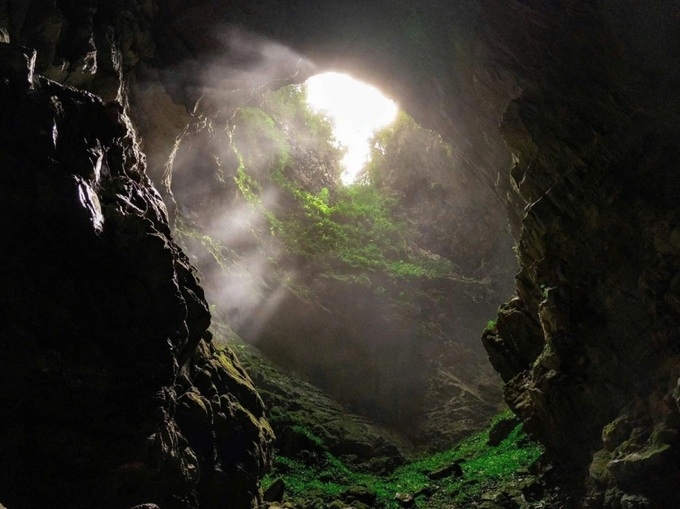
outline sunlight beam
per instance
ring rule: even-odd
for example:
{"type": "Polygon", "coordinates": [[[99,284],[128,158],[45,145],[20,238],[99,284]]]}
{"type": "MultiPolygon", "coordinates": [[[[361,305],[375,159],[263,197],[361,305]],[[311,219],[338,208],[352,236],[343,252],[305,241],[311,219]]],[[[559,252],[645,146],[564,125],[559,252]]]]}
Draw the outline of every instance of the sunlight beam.
{"type": "Polygon", "coordinates": [[[375,132],[395,120],[398,112],[396,103],[387,98],[376,88],[356,80],[347,75],[333,72],[312,76],[306,83],[309,105],[315,110],[324,112],[332,119],[336,140],[348,150],[341,162],[343,169],[341,180],[346,185],[351,184],[368,160],[370,153],[369,141],[375,132]]]}

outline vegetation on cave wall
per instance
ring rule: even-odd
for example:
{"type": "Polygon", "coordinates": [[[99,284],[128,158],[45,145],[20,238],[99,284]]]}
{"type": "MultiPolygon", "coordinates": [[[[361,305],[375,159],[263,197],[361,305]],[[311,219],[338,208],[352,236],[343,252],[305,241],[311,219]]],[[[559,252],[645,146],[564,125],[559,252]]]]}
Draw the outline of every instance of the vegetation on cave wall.
{"type": "MultiPolygon", "coordinates": [[[[455,174],[455,160],[452,146],[447,143],[436,133],[419,126],[412,118],[402,111],[394,122],[375,133],[372,142],[371,158],[365,170],[365,181],[371,182],[380,187],[403,187],[426,167],[431,173],[433,166],[439,172],[446,174],[455,174]]],[[[442,183],[432,183],[437,186],[442,183]]]]}
{"type": "Polygon", "coordinates": [[[414,248],[417,231],[401,209],[401,203],[382,186],[374,185],[372,178],[345,188],[338,183],[338,162],[342,153],[333,140],[330,121],[321,114],[311,111],[305,103],[304,87],[289,86],[268,95],[260,108],[241,108],[236,111],[232,141],[239,163],[235,181],[243,198],[254,207],[259,207],[268,220],[271,235],[281,240],[288,255],[299,256],[314,264],[318,270],[336,273],[357,270],[372,272],[381,271],[395,278],[448,276],[454,274],[456,266],[446,259],[417,252],[414,248]],[[299,153],[301,149],[314,149],[316,158],[321,160],[326,171],[318,175],[309,175],[309,167],[300,170],[299,165],[307,162],[292,159],[291,152],[299,153]],[[273,188],[277,191],[278,201],[273,204],[266,204],[262,195],[273,188]],[[327,186],[319,188],[318,178],[327,186]]]}
{"type": "Polygon", "coordinates": [[[504,293],[509,291],[514,262],[509,254],[511,250],[507,228],[474,194],[475,183],[462,169],[461,161],[455,149],[436,132],[423,128],[402,111],[395,122],[376,133],[373,139],[371,158],[364,171],[363,181],[397,200],[403,213],[412,225],[412,243],[426,247],[433,254],[449,260],[457,266],[460,272],[480,278],[488,277],[499,285],[498,290],[504,293]],[[465,242],[460,239],[477,239],[476,242],[465,242]]]}
{"type": "MultiPolygon", "coordinates": [[[[215,178],[222,202],[231,202],[252,208],[248,217],[266,218],[266,226],[260,221],[252,219],[250,233],[262,244],[276,245],[275,264],[296,264],[302,259],[317,272],[337,276],[349,273],[383,274],[391,279],[450,277],[492,278],[492,284],[503,279],[499,274],[509,272],[506,261],[494,258],[499,240],[492,218],[468,197],[469,178],[459,171],[453,149],[437,134],[421,127],[402,111],[395,123],[374,134],[371,158],[357,183],[345,187],[340,182],[342,149],[334,139],[330,119],[307,106],[305,86],[291,85],[263,95],[258,106],[236,108],[222,133],[213,135],[224,137],[215,178]]],[[[195,236],[190,202],[179,215],[177,234],[186,237],[195,236]]],[[[206,231],[203,240],[213,254],[222,232],[206,231]]],[[[185,183],[173,189],[178,197],[189,184],[185,183]]],[[[208,216],[213,211],[204,211],[197,215],[208,216]]]]}
{"type": "MultiPolygon", "coordinates": [[[[263,95],[259,106],[236,108],[223,131],[212,125],[208,127],[214,142],[222,145],[217,155],[202,157],[215,167],[207,175],[175,171],[173,189],[180,205],[175,232],[186,245],[200,243],[222,269],[229,271],[229,264],[243,254],[231,245],[232,236],[221,227],[224,221],[215,221],[219,227],[206,226],[217,209],[226,207],[228,214],[237,215],[247,226],[249,241],[267,253],[273,274],[285,273],[287,267],[305,263],[308,270],[331,277],[368,283],[420,278],[441,278],[462,279],[460,267],[447,256],[432,253],[422,230],[423,218],[412,219],[404,205],[408,198],[388,174],[403,172],[405,180],[414,180],[416,174],[428,166],[428,158],[432,160],[432,133],[419,127],[402,112],[397,128],[388,128],[376,134],[374,156],[370,169],[357,184],[341,186],[339,162],[344,152],[334,140],[330,120],[321,113],[312,111],[307,104],[304,86],[289,86],[263,95]],[[195,179],[210,177],[215,184],[198,199],[186,191],[195,187],[195,179]],[[402,151],[420,153],[420,160],[410,157],[398,163],[402,151]]],[[[450,158],[437,157],[436,167],[454,164],[450,158]]],[[[437,149],[450,154],[450,147],[437,138],[437,149]]],[[[282,275],[278,280],[289,281],[282,275]]]]}
{"type": "MultiPolygon", "coordinates": [[[[356,412],[391,423],[429,448],[440,448],[480,427],[498,408],[500,389],[478,340],[481,331],[501,300],[491,280],[475,270],[464,271],[450,254],[454,253],[469,266],[480,267],[483,254],[469,246],[480,239],[446,227],[451,188],[440,185],[440,180],[455,173],[451,151],[440,139],[403,115],[396,128],[379,133],[374,140],[391,150],[420,150],[423,154],[406,159],[413,169],[389,155],[357,184],[341,186],[339,161],[343,153],[333,138],[329,120],[306,105],[304,88],[293,86],[280,89],[223,116],[223,121],[206,120],[179,142],[173,170],[173,190],[178,203],[176,234],[200,271],[215,314],[220,314],[241,336],[286,367],[306,375],[310,381],[349,404],[356,412]],[[387,170],[404,172],[404,180],[392,178],[387,170]],[[197,197],[196,189],[207,180],[206,190],[197,197]],[[430,188],[440,197],[429,196],[430,188]]],[[[464,208],[458,199],[457,213],[464,208]]]]}

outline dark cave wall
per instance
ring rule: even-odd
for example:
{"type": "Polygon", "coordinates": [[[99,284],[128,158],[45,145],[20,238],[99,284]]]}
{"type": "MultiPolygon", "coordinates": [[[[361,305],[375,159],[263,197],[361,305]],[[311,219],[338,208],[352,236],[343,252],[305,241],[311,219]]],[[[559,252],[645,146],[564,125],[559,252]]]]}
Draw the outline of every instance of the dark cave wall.
{"type": "Polygon", "coordinates": [[[1,319],[0,398],[4,418],[0,430],[0,500],[11,508],[122,508],[151,502],[164,508],[223,507],[227,499],[232,507],[250,508],[260,500],[259,479],[268,465],[272,432],[264,417],[264,406],[239,364],[228,352],[218,353],[211,344],[207,303],[187,257],[171,239],[165,206],[145,173],[145,160],[123,105],[48,80],[34,73],[35,51],[0,42],[0,226],[3,232],[3,246],[0,250],[0,297],[1,319]]]}
{"type": "Polygon", "coordinates": [[[584,507],[668,507],[677,505],[677,450],[678,312],[673,281],[677,278],[677,250],[672,246],[678,215],[677,145],[672,139],[678,120],[677,86],[680,75],[677,59],[677,13],[669,2],[642,9],[634,3],[597,2],[544,9],[525,7],[522,39],[509,36],[517,52],[509,62],[525,92],[507,108],[500,128],[515,156],[508,201],[523,210],[518,251],[521,269],[516,279],[518,297],[500,312],[497,331],[484,337],[492,362],[506,381],[506,400],[527,422],[528,427],[579,478],[588,478],[584,507]]]}
{"type": "MultiPolygon", "coordinates": [[[[162,118],[183,126],[177,119],[206,89],[199,70],[217,65],[226,43],[217,36],[225,24],[236,24],[284,42],[324,65],[351,70],[393,94],[418,121],[439,131],[458,148],[459,163],[478,179],[484,200],[500,214],[499,197],[504,201],[518,241],[517,297],[501,310],[496,331],[484,336],[492,362],[506,382],[506,398],[532,431],[588,491],[587,507],[669,507],[677,504],[678,428],[678,348],[679,234],[677,156],[679,61],[679,21],[676,3],[666,0],[653,3],[557,0],[552,2],[483,0],[452,2],[265,2],[141,2],[88,3],[92,10],[66,2],[13,2],[0,0],[0,26],[6,26],[11,42],[38,48],[38,72],[112,98],[127,99],[119,76],[128,76],[134,103],[132,114],[149,144],[171,145],[176,134],[162,118]],[[138,114],[162,109],[157,121],[138,114]],[[97,47],[97,72],[87,58],[97,47]]],[[[150,174],[160,182],[164,160],[150,158],[150,174]]],[[[258,55],[232,54],[239,65],[247,67],[258,55]]]]}

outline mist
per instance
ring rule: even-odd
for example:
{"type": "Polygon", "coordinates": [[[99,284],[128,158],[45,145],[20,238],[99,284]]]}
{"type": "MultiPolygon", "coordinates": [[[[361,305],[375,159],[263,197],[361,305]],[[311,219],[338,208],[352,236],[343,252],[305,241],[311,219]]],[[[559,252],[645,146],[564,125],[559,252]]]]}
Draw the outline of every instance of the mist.
{"type": "MultiPolygon", "coordinates": [[[[281,366],[303,375],[354,411],[435,442],[465,433],[495,412],[500,396],[498,379],[488,363],[478,337],[508,289],[514,260],[507,237],[497,234],[504,228],[475,204],[474,197],[440,136],[422,129],[411,120],[383,130],[372,142],[372,157],[364,171],[364,183],[347,188],[341,182],[343,151],[334,138],[332,120],[308,107],[300,84],[321,68],[287,47],[230,26],[214,37],[217,48],[208,62],[190,60],[165,71],[167,80],[183,86],[185,112],[168,109],[163,128],[178,125],[174,145],[155,144],[153,128],[144,134],[150,164],[157,167],[174,220],[174,235],[197,267],[215,322],[225,325],[281,366]]],[[[173,96],[175,90],[154,90],[148,94],[157,104],[163,93],[173,96]]]]}

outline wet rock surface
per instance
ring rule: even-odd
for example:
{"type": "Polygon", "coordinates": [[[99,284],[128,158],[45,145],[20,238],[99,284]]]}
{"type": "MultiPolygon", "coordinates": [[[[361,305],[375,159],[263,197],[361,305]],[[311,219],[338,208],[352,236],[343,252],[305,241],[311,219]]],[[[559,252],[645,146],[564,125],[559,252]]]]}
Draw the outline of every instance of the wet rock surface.
{"type": "MultiPolygon", "coordinates": [[[[578,47],[583,52],[580,60],[558,59],[543,53],[543,72],[517,58],[518,73],[527,83],[523,95],[508,107],[501,129],[514,155],[509,202],[524,204],[518,251],[521,269],[517,279],[518,298],[500,312],[496,334],[487,334],[485,340],[492,362],[506,380],[506,399],[553,454],[578,477],[589,477],[589,507],[609,507],[646,502],[651,508],[677,505],[677,495],[667,488],[677,478],[674,455],[677,415],[672,392],[677,380],[677,312],[670,303],[676,263],[671,234],[678,211],[670,196],[679,191],[669,162],[679,155],[658,122],[676,125],[677,103],[665,88],[679,79],[677,65],[666,62],[667,52],[651,34],[655,29],[643,22],[634,33],[620,28],[637,11],[629,5],[618,9],[546,10],[528,9],[529,37],[521,47],[527,52],[540,52],[550,38],[544,31],[550,26],[572,26],[570,48],[554,54],[566,54],[578,47]],[[640,61],[636,39],[643,36],[652,60],[640,61]],[[607,25],[600,37],[580,38],[587,25],[591,34],[607,25]],[[647,86],[632,86],[631,81],[646,82],[654,77],[655,96],[647,86]],[[619,53],[613,55],[603,50],[616,39],[619,53]],[[547,80],[540,85],[533,81],[538,75],[547,80]],[[559,82],[567,73],[571,75],[569,83],[559,82]],[[660,230],[667,240],[660,242],[660,230]],[[583,470],[590,463],[590,475],[583,470]]],[[[663,8],[650,12],[649,22],[662,26],[663,8]]]]}
{"type": "Polygon", "coordinates": [[[34,52],[2,43],[5,58],[0,66],[0,221],[5,241],[0,252],[2,326],[0,330],[3,352],[0,362],[0,397],[5,414],[0,441],[1,500],[10,507],[126,507],[154,503],[164,508],[221,507],[227,499],[236,507],[249,507],[258,497],[258,477],[267,464],[271,435],[260,399],[233,358],[215,358],[206,329],[211,321],[205,298],[187,258],[170,238],[165,206],[145,175],[144,159],[123,106],[33,75],[34,52]],[[197,440],[194,435],[200,429],[207,432],[197,440]]]}

